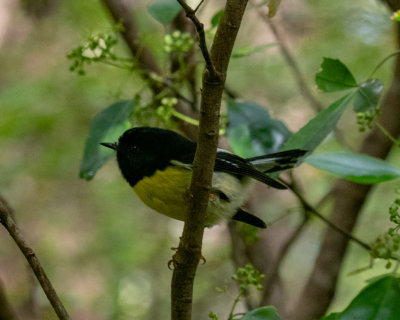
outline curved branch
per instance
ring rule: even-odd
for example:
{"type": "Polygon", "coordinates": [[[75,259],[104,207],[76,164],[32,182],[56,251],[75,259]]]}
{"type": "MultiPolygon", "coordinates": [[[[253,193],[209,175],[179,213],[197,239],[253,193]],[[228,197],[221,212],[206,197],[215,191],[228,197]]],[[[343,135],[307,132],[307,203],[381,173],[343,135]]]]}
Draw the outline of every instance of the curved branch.
{"type": "Polygon", "coordinates": [[[324,222],[331,228],[342,235],[343,236],[353,241],[363,248],[369,251],[371,250],[371,246],[359,239],[354,236],[338,225],[328,219],[315,209],[312,205],[308,203],[304,197],[294,188],[293,187],[289,187],[290,189],[296,196],[302,204],[305,210],[309,213],[310,213],[314,215],[324,222]]]}
{"type": "Polygon", "coordinates": [[[29,247],[20,230],[14,221],[8,209],[9,207],[4,200],[5,199],[0,198],[0,221],[9,233],[21,251],[24,255],[35,274],[41,286],[52,306],[57,315],[60,320],[66,320],[70,319],[70,318],[67,312],[57,294],[54,288],[41,265],[39,260],[33,250],[29,247]]]}

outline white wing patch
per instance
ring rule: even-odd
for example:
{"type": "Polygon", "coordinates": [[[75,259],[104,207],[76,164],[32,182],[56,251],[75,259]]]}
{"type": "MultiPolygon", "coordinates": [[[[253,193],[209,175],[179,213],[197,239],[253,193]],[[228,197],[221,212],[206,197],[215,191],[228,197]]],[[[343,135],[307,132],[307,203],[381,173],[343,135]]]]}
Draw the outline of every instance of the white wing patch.
{"type": "Polygon", "coordinates": [[[192,168],[192,164],[184,163],[177,160],[172,160],[169,162],[173,165],[178,166],[184,168],[188,170],[191,170],[192,168]]]}

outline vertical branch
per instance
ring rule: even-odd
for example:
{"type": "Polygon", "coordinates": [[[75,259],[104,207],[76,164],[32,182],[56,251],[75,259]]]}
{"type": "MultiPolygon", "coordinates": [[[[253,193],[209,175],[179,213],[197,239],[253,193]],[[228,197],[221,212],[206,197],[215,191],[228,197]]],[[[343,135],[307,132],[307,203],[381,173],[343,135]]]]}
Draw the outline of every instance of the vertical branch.
{"type": "MultiPolygon", "coordinates": [[[[247,4],[247,0],[228,0],[210,52],[209,60],[203,73],[199,132],[197,149],[193,165],[193,175],[189,192],[190,202],[190,209],[188,217],[185,222],[183,231],[178,250],[174,258],[175,266],[171,286],[171,313],[172,319],[191,319],[193,284],[197,267],[201,256],[202,240],[204,229],[207,206],[218,142],[219,120],[219,113],[222,95],[229,61],[235,39],[247,4]]],[[[202,48],[203,56],[205,51],[206,47],[202,48]]],[[[185,10],[187,14],[191,12],[189,7],[189,11],[185,10]]]]}
{"type": "Polygon", "coordinates": [[[35,274],[41,286],[52,306],[57,315],[60,320],[66,320],[70,319],[70,318],[62,303],[57,294],[54,288],[41,265],[39,260],[34,252],[28,245],[21,232],[15,223],[9,212],[8,207],[4,200],[0,198],[0,221],[9,233],[27,260],[35,274]]]}

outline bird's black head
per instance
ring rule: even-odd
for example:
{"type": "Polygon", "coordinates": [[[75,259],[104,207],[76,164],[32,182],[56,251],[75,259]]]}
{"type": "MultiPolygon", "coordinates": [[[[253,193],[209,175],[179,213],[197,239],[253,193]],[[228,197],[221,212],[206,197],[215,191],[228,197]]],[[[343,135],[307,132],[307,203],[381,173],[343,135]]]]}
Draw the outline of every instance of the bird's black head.
{"type": "Polygon", "coordinates": [[[116,150],[118,164],[125,179],[133,186],[144,177],[153,175],[156,170],[163,170],[169,165],[171,160],[177,160],[186,163],[192,163],[196,147],[196,144],[192,142],[172,131],[158,128],[148,127],[138,127],[127,130],[123,134],[115,144],[109,143],[102,143],[102,145],[116,150]]]}

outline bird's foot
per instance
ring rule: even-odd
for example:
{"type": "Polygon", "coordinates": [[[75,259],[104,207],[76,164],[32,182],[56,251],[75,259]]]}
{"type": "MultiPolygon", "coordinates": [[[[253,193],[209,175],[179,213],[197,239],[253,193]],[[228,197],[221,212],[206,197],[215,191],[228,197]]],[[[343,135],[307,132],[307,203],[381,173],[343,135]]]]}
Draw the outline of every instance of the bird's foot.
{"type": "MultiPolygon", "coordinates": [[[[178,261],[177,263],[176,258],[177,252],[179,248],[177,247],[171,247],[171,250],[175,251],[175,254],[173,255],[171,260],[169,260],[167,264],[169,269],[172,270],[176,268],[178,264],[178,261]]],[[[201,254],[200,261],[201,259],[203,266],[206,262],[206,258],[202,255],[201,254]]]]}

